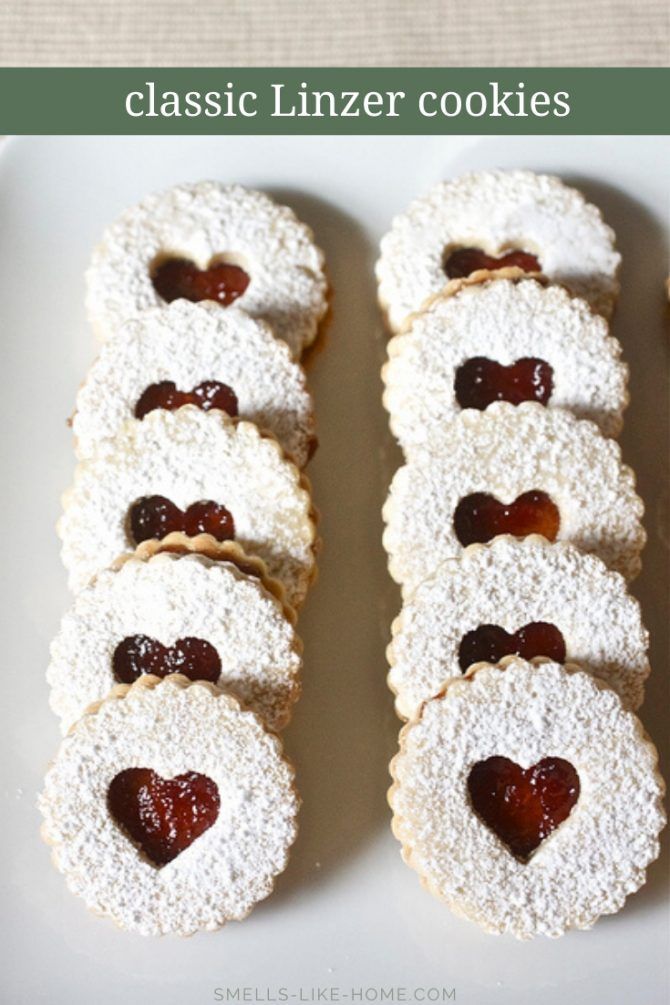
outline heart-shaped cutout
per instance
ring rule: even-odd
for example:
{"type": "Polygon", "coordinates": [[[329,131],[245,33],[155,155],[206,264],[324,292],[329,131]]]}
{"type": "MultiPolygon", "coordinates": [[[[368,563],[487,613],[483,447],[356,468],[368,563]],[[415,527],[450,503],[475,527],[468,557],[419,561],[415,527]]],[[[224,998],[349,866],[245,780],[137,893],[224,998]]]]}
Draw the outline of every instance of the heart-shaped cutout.
{"type": "Polygon", "coordinates": [[[522,250],[510,250],[497,257],[487,254],[481,249],[474,247],[455,248],[446,258],[444,264],[444,271],[449,279],[464,278],[479,270],[496,271],[504,268],[513,267],[521,269],[525,272],[541,272],[541,266],[537,256],[522,250]]]}
{"type": "Polygon", "coordinates": [[[149,539],[161,540],[171,532],[180,531],[191,537],[201,533],[211,534],[218,541],[234,539],[235,531],[233,516],[226,507],[218,503],[206,500],[193,503],[184,512],[168,498],[158,495],[142,497],[131,506],[129,514],[131,534],[136,544],[149,539]]]}
{"type": "Polygon", "coordinates": [[[246,271],[239,266],[221,261],[212,261],[206,269],[200,269],[194,262],[184,258],[169,258],[162,261],[152,272],[151,277],[154,288],[160,297],[167,303],[180,299],[196,302],[208,300],[216,302],[223,306],[228,306],[235,302],[246,290],[251,279],[246,271]]]}
{"type": "Polygon", "coordinates": [[[189,391],[179,391],[173,381],[162,381],[150,385],[144,390],[135,407],[134,413],[136,418],[143,419],[145,415],[156,409],[175,410],[187,404],[195,405],[205,412],[211,409],[219,409],[231,416],[237,416],[239,408],[236,394],[228,385],[217,381],[204,381],[189,391]]]}
{"type": "Polygon", "coordinates": [[[156,866],[164,866],[174,859],[215,823],[221,806],[218,787],[208,776],[194,772],[188,772],[166,780],[152,770],[145,768],[129,768],[116,775],[109,786],[107,799],[109,811],[116,822],[142,850],[148,859],[156,866]]]}
{"type": "Polygon", "coordinates": [[[563,634],[552,623],[532,622],[510,634],[498,625],[484,624],[464,635],[459,646],[459,664],[463,673],[474,664],[481,662],[497,663],[505,656],[514,654],[528,660],[538,656],[547,657],[556,662],[561,663],[565,662],[566,650],[563,634]]]}
{"type": "Polygon", "coordinates": [[[577,772],[571,763],[561,758],[547,757],[527,769],[504,757],[494,756],[474,765],[469,775],[467,785],[472,806],[480,818],[500,839],[518,860],[525,863],[541,842],[569,816],[579,797],[580,781],[577,772]]]}
{"type": "Polygon", "coordinates": [[[486,409],[493,401],[505,401],[515,405],[525,401],[536,401],[544,405],[549,402],[553,389],[553,368],[542,359],[530,357],[521,358],[512,364],[505,366],[485,357],[473,357],[458,368],[455,375],[454,385],[455,395],[459,405],[463,408],[486,409]]]}
{"type": "Polygon", "coordinates": [[[453,522],[457,538],[464,547],[470,544],[488,542],[497,535],[506,534],[522,537],[535,533],[543,536],[550,541],[556,540],[560,524],[560,515],[557,507],[548,494],[542,491],[532,490],[519,496],[512,504],[501,503],[493,496],[487,493],[473,493],[460,500],[454,513],[453,522]]]}
{"type": "Polygon", "coordinates": [[[178,672],[192,680],[201,680],[216,683],[221,673],[221,662],[216,649],[208,641],[193,637],[187,637],[177,640],[173,646],[166,647],[157,640],[145,635],[137,635],[125,637],[115,648],[112,661],[114,678],[120,683],[131,684],[144,674],[151,674],[161,678],[178,672]]]}
{"type": "Polygon", "coordinates": [[[213,259],[206,268],[200,268],[188,258],[166,258],[152,269],[151,277],[156,291],[167,304],[172,304],[173,300],[184,299],[196,304],[201,300],[213,300],[225,308],[230,307],[242,294],[249,284],[251,276],[239,265],[234,265],[230,262],[213,259]]]}

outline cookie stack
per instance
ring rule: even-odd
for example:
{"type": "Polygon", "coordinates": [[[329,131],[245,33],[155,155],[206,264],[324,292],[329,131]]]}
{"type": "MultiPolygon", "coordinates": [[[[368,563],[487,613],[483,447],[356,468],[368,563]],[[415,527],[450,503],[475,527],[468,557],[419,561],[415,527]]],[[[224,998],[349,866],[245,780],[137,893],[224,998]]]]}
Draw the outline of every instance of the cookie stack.
{"type": "Polygon", "coordinates": [[[46,778],[41,804],[45,837],[71,888],[95,911],[141,933],[190,933],[244,917],[269,892],[295,838],[298,801],[293,774],[276,733],[286,725],[300,690],[302,644],[295,630],[296,616],[315,574],[316,526],[310,488],[303,471],[316,446],[313,406],[299,358],[316,337],[328,309],[323,255],[293,211],[256,191],[209,182],[175,187],[128,210],[106,231],[87,272],[87,309],[103,347],[80,389],[72,422],[78,465],[58,528],[74,600],[52,645],[48,676],[52,705],[67,735],[46,778]]]}
{"type": "Polygon", "coordinates": [[[626,582],[638,574],[645,537],[633,471],[623,464],[616,441],[628,401],[627,368],[607,323],[617,299],[619,256],[599,210],[555,177],[497,170],[441,183],[396,219],[382,242],[377,271],[380,302],[393,333],[383,376],[391,426],[405,454],[405,464],[395,474],[383,512],[390,573],[402,587],[403,607],[393,626],[389,681],[400,717],[407,720],[392,767],[393,828],[406,859],[433,893],[487,930],[527,937],[589,927],[603,914],[615,912],[644,881],[646,867],[658,855],[658,834],[664,822],[656,752],[632,711],[641,704],[647,675],[647,634],[626,582]]]}

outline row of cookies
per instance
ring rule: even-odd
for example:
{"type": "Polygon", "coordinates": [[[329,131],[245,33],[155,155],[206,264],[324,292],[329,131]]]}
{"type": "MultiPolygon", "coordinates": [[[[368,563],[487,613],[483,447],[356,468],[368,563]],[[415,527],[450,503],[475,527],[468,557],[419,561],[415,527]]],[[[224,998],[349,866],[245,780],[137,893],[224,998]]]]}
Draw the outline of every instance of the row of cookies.
{"type": "Polygon", "coordinates": [[[402,587],[403,607],[391,630],[389,683],[405,725],[391,766],[393,826],[405,859],[432,892],[485,929],[525,938],[591,926],[601,914],[615,912],[644,880],[646,867],[656,856],[664,814],[655,750],[632,711],[641,704],[649,668],[647,631],[625,581],[637,575],[645,537],[634,477],[615,442],[628,401],[626,364],[606,322],[616,302],[619,254],[598,210],[555,178],[517,171],[484,173],[442,183],[395,219],[377,266],[380,301],[393,332],[384,373],[386,407],[406,460],[393,479],[386,505],[384,540],[391,574],[402,587]]]}
{"type": "Polygon", "coordinates": [[[127,210],[106,232],[87,273],[87,313],[103,345],[79,391],[72,425],[79,464],[58,527],[74,600],[50,649],[51,704],[67,734],[46,779],[41,802],[45,837],[69,885],[94,910],[139,933],[190,933],[244,917],[269,892],[295,838],[298,803],[293,771],[275,734],[286,725],[300,690],[302,645],[294,626],[315,572],[316,522],[309,484],[302,471],[316,447],[313,404],[299,356],[314,340],[328,308],[323,256],[296,214],[259,192],[210,182],[176,187],[127,210]]]}

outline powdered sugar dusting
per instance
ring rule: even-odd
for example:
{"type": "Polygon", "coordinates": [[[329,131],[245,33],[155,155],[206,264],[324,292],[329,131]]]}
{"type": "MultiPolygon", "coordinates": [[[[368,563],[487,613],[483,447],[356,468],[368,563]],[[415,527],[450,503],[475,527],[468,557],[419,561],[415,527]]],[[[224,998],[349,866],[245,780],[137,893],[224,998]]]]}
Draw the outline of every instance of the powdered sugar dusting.
{"type": "Polygon", "coordinates": [[[299,674],[301,666],[301,643],[276,601],[255,578],[245,575],[232,563],[212,561],[201,555],[178,556],[163,552],[146,561],[131,557],[117,571],[105,570],[77,595],[72,608],[63,617],[59,631],[51,645],[51,660],[46,677],[52,688],[51,704],[65,732],[92,703],[102,700],[116,684],[112,663],[115,647],[127,636],[146,635],[169,647],[184,637],[202,638],[215,648],[222,663],[218,686],[233,693],[243,704],[257,712],[271,729],[281,729],[288,721],[292,703],[299,697],[299,674]]]}
{"type": "Polygon", "coordinates": [[[278,204],[261,192],[211,181],[179,185],[161,193],[151,195],[124,212],[105,232],[87,272],[87,309],[90,318],[103,338],[113,337],[123,322],[150,308],[165,306],[152,284],[150,271],[156,260],[167,256],[187,257],[203,270],[218,256],[242,266],[250,277],[249,285],[236,304],[252,316],[267,320],[276,335],[286,341],[295,357],[313,341],[327,309],[327,289],[322,252],[315,246],[311,229],[299,221],[292,210],[278,204]]]}
{"type": "Polygon", "coordinates": [[[622,464],[619,445],[603,437],[593,423],[577,419],[568,412],[527,402],[517,406],[495,401],[486,411],[464,410],[424,450],[420,450],[395,474],[384,509],[385,528],[384,539],[391,573],[407,595],[445,560],[463,552],[454,530],[453,514],[460,499],[474,492],[492,493],[500,502],[509,503],[526,491],[539,490],[548,493],[560,511],[559,539],[569,541],[585,552],[597,554],[609,567],[632,579],[640,570],[640,553],[646,537],[641,524],[643,505],[636,493],[633,470],[622,464]]]}
{"type": "Polygon", "coordinates": [[[464,550],[460,558],[444,562],[433,577],[420,584],[407,601],[393,626],[393,639],[388,650],[390,687],[397,695],[396,706],[401,717],[413,718],[422,703],[436,695],[450,679],[460,679],[459,646],[464,635],[480,626],[493,623],[511,634],[530,622],[547,622],[558,627],[565,641],[567,660],[590,672],[614,688],[628,707],[636,708],[642,703],[645,681],[650,669],[647,657],[648,634],[643,626],[639,604],[627,591],[624,579],[617,573],[609,572],[600,560],[565,543],[550,544],[537,535],[521,540],[507,535],[496,538],[489,545],[472,545],[464,550]]]}
{"type": "Polygon", "coordinates": [[[253,712],[243,712],[234,698],[197,683],[184,688],[185,678],[169,678],[157,685],[154,677],[133,685],[124,698],[109,698],[96,713],[85,716],[64,740],[46,779],[39,806],[45,819],[43,833],[71,890],[83,898],[93,911],[112,918],[120,926],[146,934],[191,934],[199,929],[216,929],[229,920],[243,919],[257,901],[270,894],[275,876],[285,868],[289,848],[295,837],[298,799],[293,788],[293,771],[282,757],[278,739],[265,731],[253,712]],[[131,767],[148,767],[167,779],[192,770],[208,776],[218,786],[220,809],[215,824],[169,864],[159,869],[146,860],[111,817],[107,807],[107,789],[118,772],[131,767]]]}
{"type": "Polygon", "coordinates": [[[409,314],[419,309],[426,299],[445,287],[444,259],[449,247],[477,247],[492,255],[516,248],[537,255],[543,272],[551,281],[565,285],[571,292],[586,299],[597,312],[609,317],[618,293],[617,273],[621,259],[614,246],[614,233],[603,221],[601,213],[575,189],[565,186],[558,178],[519,170],[474,173],[435,185],[427,194],[413,201],[404,214],[397,216],[381,243],[381,255],[376,267],[380,301],[386,310],[391,327],[397,331],[409,314]]]}
{"type": "Polygon", "coordinates": [[[149,385],[171,380],[180,391],[191,391],[203,381],[218,381],[232,388],[238,400],[239,416],[273,433],[300,468],[307,462],[314,437],[313,405],[301,367],[293,361],[285,344],[274,338],[268,326],[234,307],[223,310],[213,303],[194,304],[178,299],[168,306],[148,311],[122,327],[114,340],[105,344],[77,396],[77,409],[72,422],[78,456],[83,459],[109,447],[124,422],[134,417],[138,400],[149,385]]]}
{"type": "Polygon", "coordinates": [[[433,299],[424,311],[412,318],[407,329],[388,343],[389,361],[383,371],[386,387],[384,402],[390,414],[391,428],[406,453],[424,445],[461,410],[454,388],[457,369],[473,357],[485,357],[506,367],[525,357],[540,358],[553,368],[553,385],[549,406],[567,408],[580,418],[594,420],[605,435],[616,435],[621,431],[623,411],[628,401],[627,385],[628,367],[620,360],[621,346],[609,333],[606,321],[593,313],[585,301],[572,297],[560,287],[547,287],[532,279],[492,278],[433,299]]]}
{"type": "Polygon", "coordinates": [[[72,489],[64,496],[64,511],[58,527],[63,543],[62,554],[73,590],[81,589],[97,573],[134,546],[128,531],[128,509],[142,496],[161,494],[183,509],[202,499],[224,504],[233,514],[237,540],[249,554],[257,554],[265,561],[271,574],[284,584],[290,604],[295,607],[301,604],[314,571],[315,532],[310,495],[295,466],[284,457],[275,439],[263,437],[252,423],[233,421],[219,411],[204,412],[190,404],[173,412],[157,410],[148,414],[141,422],[129,421],[118,434],[113,452],[79,464],[72,489]]]}
{"type": "Polygon", "coordinates": [[[403,855],[431,891],[490,932],[510,933],[522,939],[538,935],[559,936],[568,928],[589,928],[601,915],[619,911],[627,896],[643,885],[646,867],[659,855],[658,835],[666,820],[662,806],[663,784],[657,770],[656,752],[633,714],[625,711],[616,695],[585,674],[550,663],[537,667],[514,657],[504,669],[482,665],[472,677],[450,684],[444,696],[425,704],[419,720],[406,726],[401,735],[401,750],[391,765],[395,782],[389,797],[394,813],[394,830],[403,847],[403,855]],[[527,768],[547,756],[566,758],[578,772],[581,789],[579,799],[568,819],[544,841],[526,865],[519,862],[471,809],[466,782],[473,764],[492,756],[504,756],[527,768]]]}

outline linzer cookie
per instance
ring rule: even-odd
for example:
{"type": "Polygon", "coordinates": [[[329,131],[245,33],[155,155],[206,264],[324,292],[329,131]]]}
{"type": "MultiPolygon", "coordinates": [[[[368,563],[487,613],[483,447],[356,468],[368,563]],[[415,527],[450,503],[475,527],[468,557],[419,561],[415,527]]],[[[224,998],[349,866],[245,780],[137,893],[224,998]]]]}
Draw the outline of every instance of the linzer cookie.
{"type": "Polygon", "coordinates": [[[480,271],[516,266],[530,273],[540,272],[590,303],[593,309],[607,317],[611,314],[618,294],[617,274],[621,258],[615,248],[613,231],[604,223],[599,209],[588,203],[580,192],[563,184],[558,178],[525,171],[495,171],[471,174],[435,185],[427,194],[413,201],[405,212],[394,219],[391,230],[381,241],[381,255],[376,268],[379,289],[379,298],[391,328],[396,332],[412,313],[420,309],[428,297],[440,292],[448,281],[480,271]]]}
{"type": "Polygon", "coordinates": [[[113,451],[80,463],[71,489],[64,495],[64,511],[57,527],[63,542],[62,553],[72,590],[79,590],[123,553],[148,540],[162,540],[175,531],[194,537],[203,534],[216,541],[235,540],[247,554],[260,556],[272,576],[283,584],[291,607],[301,606],[315,570],[316,530],[308,484],[272,437],[262,435],[252,423],[232,419],[219,410],[205,412],[191,404],[174,411],[154,410],[140,422],[129,420],[116,437],[113,451]]]}
{"type": "Polygon", "coordinates": [[[87,273],[87,308],[90,319],[103,340],[115,335],[123,322],[152,307],[160,307],[177,299],[215,301],[222,309],[234,303],[251,315],[268,322],[276,335],[286,341],[296,358],[312,342],[327,311],[327,290],[323,254],[315,244],[311,230],[289,208],[276,203],[264,193],[206,180],[196,184],[184,184],[150,196],[127,210],[105,231],[87,273]]]}
{"type": "Polygon", "coordinates": [[[259,714],[271,730],[284,728],[300,691],[299,679],[302,645],[278,601],[256,577],[243,572],[229,559],[216,561],[199,554],[180,556],[166,552],[153,555],[147,560],[132,556],[117,569],[101,572],[87,588],[79,592],[51,646],[51,660],[46,677],[51,686],[51,705],[65,732],[94,702],[102,700],[117,683],[129,684],[148,674],[164,677],[177,672],[192,680],[206,680],[233,694],[246,706],[259,714]]]}
{"type": "Polygon", "coordinates": [[[395,694],[397,711],[403,718],[414,718],[422,703],[438,694],[448,682],[462,677],[472,665],[484,661],[495,663],[514,653],[528,659],[539,656],[575,663],[616,690],[627,707],[636,708],[642,703],[649,666],[647,657],[648,635],[642,623],[639,604],[627,591],[624,579],[617,573],[608,571],[598,557],[584,554],[565,542],[553,544],[536,535],[521,539],[504,535],[486,545],[474,544],[465,549],[459,559],[446,560],[432,577],[419,584],[394,622],[388,653],[390,668],[388,683],[395,694]]]}
{"type": "Polygon", "coordinates": [[[116,571],[126,562],[136,558],[146,562],[158,554],[166,553],[179,556],[195,554],[209,559],[214,562],[222,562],[234,565],[240,572],[259,581],[265,591],[273,596],[278,602],[285,618],[294,626],[297,622],[297,613],[288,601],[286,591],[282,583],[270,575],[266,563],[257,555],[250,555],[233,539],[218,541],[211,534],[203,533],[190,537],[182,531],[172,531],[162,539],[150,538],[145,540],[137,546],[133,552],[126,552],[113,562],[110,568],[116,571]]]}
{"type": "Polygon", "coordinates": [[[522,537],[536,532],[549,540],[569,541],[583,551],[596,554],[609,567],[632,579],[640,570],[640,553],[646,538],[641,522],[644,505],[636,493],[633,470],[622,464],[619,445],[603,436],[593,423],[577,419],[566,410],[545,408],[535,401],[516,405],[496,401],[486,411],[464,410],[423,450],[418,451],[394,476],[383,513],[386,524],[383,541],[389,556],[389,570],[406,597],[446,559],[458,557],[469,544],[486,542],[502,533],[522,537]]]}
{"type": "Polygon", "coordinates": [[[556,938],[571,928],[590,928],[600,916],[620,911],[627,896],[644,884],[647,866],[659,855],[659,833],[666,822],[662,804],[664,786],[657,767],[657,753],[634,714],[625,710],[616,694],[585,673],[550,662],[535,665],[511,656],[502,668],[482,664],[423,707],[419,718],[402,729],[399,752],[390,766],[394,782],[388,797],[393,810],[393,830],[402,845],[403,859],[418,873],[424,885],[456,911],[493,933],[508,933],[524,940],[542,934],[556,938]]]}
{"type": "Polygon", "coordinates": [[[550,407],[566,407],[578,417],[595,421],[605,435],[615,436],[620,432],[628,396],[627,388],[628,368],[621,360],[621,346],[608,332],[607,324],[584,300],[572,297],[563,289],[523,277],[522,271],[506,269],[496,277],[480,273],[476,282],[468,279],[452,283],[445,292],[432,299],[389,344],[389,360],[382,371],[386,386],[384,402],[390,414],[391,428],[406,453],[424,445],[464,408],[484,409],[494,401],[504,400],[516,405],[528,399],[550,407]]]}
{"type": "Polygon", "coordinates": [[[52,847],[54,861],[70,887],[95,913],[112,918],[120,927],[144,934],[192,934],[244,918],[257,902],[270,894],[276,875],[283,871],[296,833],[297,798],[292,767],[283,758],[279,739],[266,731],[255,713],[242,710],[236,699],[210,685],[175,676],[162,680],[145,676],[132,686],[122,686],[75,725],[63,742],[47,775],[40,801],[44,838],[52,847]]]}
{"type": "Polygon", "coordinates": [[[303,468],[315,446],[313,405],[301,367],[292,360],[287,346],[275,338],[268,326],[233,307],[226,311],[211,303],[194,304],[181,299],[162,309],[150,310],[123,326],[114,339],[106,342],[79,392],[73,426],[78,456],[82,459],[109,448],[124,422],[132,418],[142,421],[154,409],[175,409],[189,402],[204,410],[216,408],[255,423],[262,429],[272,432],[298,466],[303,468]]]}

